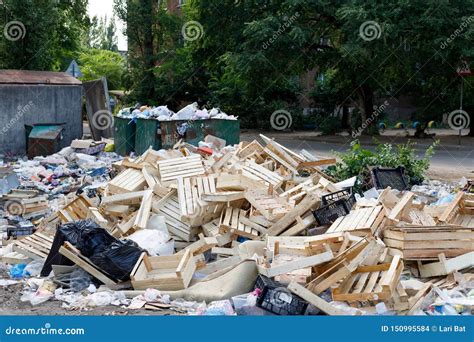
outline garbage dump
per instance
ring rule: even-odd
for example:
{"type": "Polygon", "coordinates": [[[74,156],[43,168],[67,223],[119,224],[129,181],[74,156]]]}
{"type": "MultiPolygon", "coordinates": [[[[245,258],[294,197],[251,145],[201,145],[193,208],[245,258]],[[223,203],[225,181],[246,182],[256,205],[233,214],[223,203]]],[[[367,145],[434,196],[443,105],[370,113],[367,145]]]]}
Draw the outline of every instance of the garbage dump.
{"type": "MultiPolygon", "coordinates": [[[[470,315],[474,305],[474,197],[470,180],[464,179],[461,186],[455,187],[432,181],[409,188],[401,168],[386,170],[379,168],[373,169],[373,188],[360,195],[353,189],[355,178],[338,183],[325,172],[325,166],[335,163],[335,159],[319,159],[309,153],[292,150],[261,134],[261,139],[229,146],[221,139],[210,137],[199,147],[182,141],[166,151],[149,149],[139,156],[122,158],[113,153],[104,152],[105,144],[98,148],[78,141],[53,156],[9,161],[19,180],[17,187],[2,196],[5,210],[2,222],[3,242],[0,259],[6,269],[0,287],[23,285],[21,301],[37,307],[49,301],[60,301],[65,310],[93,310],[98,307],[115,306],[129,311],[140,310],[186,315],[470,315]]],[[[153,116],[163,120],[177,116],[181,119],[208,115],[219,116],[218,110],[202,114],[193,103],[175,115],[165,107],[135,109],[130,115],[153,116]]]]}
{"type": "Polygon", "coordinates": [[[218,119],[233,120],[237,120],[237,116],[229,115],[217,108],[213,108],[210,110],[205,109],[207,108],[200,109],[197,103],[194,102],[175,113],[166,106],[162,106],[152,107],[144,105],[137,108],[124,108],[118,113],[118,117],[134,119],[138,118],[151,119],[155,119],[159,121],[190,120],[218,119]]]}

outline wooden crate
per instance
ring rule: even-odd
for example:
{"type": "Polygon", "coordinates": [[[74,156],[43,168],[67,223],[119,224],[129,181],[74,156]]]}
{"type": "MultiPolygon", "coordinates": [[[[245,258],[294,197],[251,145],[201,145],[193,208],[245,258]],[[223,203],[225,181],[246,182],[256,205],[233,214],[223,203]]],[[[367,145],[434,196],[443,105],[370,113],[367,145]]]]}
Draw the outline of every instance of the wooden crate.
{"type": "Polygon", "coordinates": [[[397,287],[403,267],[403,263],[400,256],[395,256],[390,263],[386,263],[377,265],[360,266],[336,288],[332,290],[332,296],[334,301],[383,301],[391,299],[397,287]]]}
{"type": "Polygon", "coordinates": [[[178,178],[182,178],[195,176],[204,174],[205,172],[201,155],[192,155],[194,156],[162,160],[157,162],[161,184],[165,186],[176,182],[178,178]]]}
{"type": "Polygon", "coordinates": [[[107,186],[108,190],[111,194],[118,194],[122,193],[133,192],[143,190],[147,183],[145,178],[141,170],[132,168],[127,168],[110,181],[107,186]]]}
{"type": "Polygon", "coordinates": [[[38,232],[33,234],[26,236],[13,242],[13,251],[20,253],[32,259],[46,259],[49,254],[53,241],[53,237],[38,232]]]}
{"type": "Polygon", "coordinates": [[[202,228],[205,236],[210,237],[215,237],[218,243],[218,246],[223,246],[231,242],[232,240],[232,236],[231,232],[222,234],[219,229],[220,219],[221,218],[217,218],[213,220],[202,225],[202,228]]]}
{"type": "Polygon", "coordinates": [[[177,254],[169,256],[158,256],[150,257],[144,253],[140,257],[131,273],[131,281],[132,285],[135,290],[145,290],[148,288],[153,288],[166,291],[186,289],[190,283],[196,268],[196,263],[192,255],[190,250],[186,250],[183,254],[177,254]]]}
{"type": "Polygon", "coordinates": [[[200,201],[202,194],[215,193],[216,191],[216,180],[214,176],[206,176],[202,177],[183,178],[181,177],[177,178],[178,191],[178,195],[181,212],[182,216],[188,216],[193,215],[198,210],[198,206],[206,204],[200,201]]]}
{"type": "Polygon", "coordinates": [[[178,198],[175,189],[168,194],[152,204],[152,212],[163,215],[165,217],[167,226],[170,234],[176,237],[180,240],[190,242],[197,234],[197,228],[191,227],[191,225],[184,220],[181,214],[181,210],[178,198]]]}
{"type": "Polygon", "coordinates": [[[246,216],[246,212],[240,208],[236,208],[228,207],[222,212],[219,223],[219,232],[224,235],[228,233],[232,234],[235,237],[240,236],[255,240],[259,239],[260,233],[259,231],[244,223],[242,218],[246,216]]]}
{"type": "Polygon", "coordinates": [[[405,260],[437,260],[439,254],[444,253],[447,258],[456,257],[474,250],[474,229],[460,226],[438,226],[428,227],[411,226],[407,227],[390,227],[384,231],[384,242],[388,247],[397,251],[402,255],[405,260]]]}
{"type": "Polygon", "coordinates": [[[290,211],[290,207],[286,200],[277,196],[270,194],[266,191],[258,190],[249,190],[245,192],[245,197],[250,204],[257,210],[268,220],[274,222],[281,218],[290,211]]]}
{"type": "Polygon", "coordinates": [[[244,166],[242,170],[242,175],[243,175],[252,179],[262,181],[267,185],[271,185],[275,188],[280,187],[284,180],[284,178],[278,174],[252,161],[247,161],[244,166]]]}
{"type": "Polygon", "coordinates": [[[344,231],[348,231],[352,233],[359,233],[363,234],[370,233],[374,233],[377,231],[385,217],[385,209],[380,205],[378,206],[358,209],[356,210],[352,210],[348,215],[340,217],[331,225],[327,231],[327,233],[340,232],[344,231]]]}
{"type": "Polygon", "coordinates": [[[62,223],[74,222],[78,220],[83,220],[89,218],[91,215],[89,208],[95,206],[86,196],[80,195],[68,204],[63,208],[59,210],[58,215],[62,223]]]}

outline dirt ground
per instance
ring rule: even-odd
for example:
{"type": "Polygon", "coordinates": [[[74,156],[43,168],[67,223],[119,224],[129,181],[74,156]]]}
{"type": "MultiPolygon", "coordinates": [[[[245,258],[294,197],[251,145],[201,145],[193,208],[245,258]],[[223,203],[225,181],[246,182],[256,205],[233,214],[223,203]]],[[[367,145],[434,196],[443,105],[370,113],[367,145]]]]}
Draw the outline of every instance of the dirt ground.
{"type": "MultiPolygon", "coordinates": [[[[28,315],[32,316],[41,315],[52,315],[56,316],[71,315],[85,316],[83,315],[106,316],[141,315],[151,316],[152,315],[180,315],[176,311],[166,310],[159,311],[153,310],[147,310],[143,309],[133,310],[112,305],[90,308],[83,310],[72,310],[62,307],[63,302],[55,299],[51,299],[46,302],[33,306],[28,302],[23,302],[20,300],[25,285],[22,282],[8,286],[0,286],[0,315],[28,315]]],[[[3,264],[0,273],[0,279],[10,279],[8,272],[3,264]]]]}

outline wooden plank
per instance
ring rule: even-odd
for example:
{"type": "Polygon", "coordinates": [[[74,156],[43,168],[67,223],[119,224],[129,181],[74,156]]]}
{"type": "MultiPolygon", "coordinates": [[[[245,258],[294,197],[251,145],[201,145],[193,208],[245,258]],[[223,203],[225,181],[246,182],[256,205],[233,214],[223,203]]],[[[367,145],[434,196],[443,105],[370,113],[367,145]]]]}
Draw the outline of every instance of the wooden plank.
{"type": "Polygon", "coordinates": [[[320,202],[319,198],[311,194],[309,194],[298,204],[291,210],[275,223],[268,229],[268,235],[279,235],[289,227],[292,223],[296,221],[296,217],[303,216],[307,211],[312,209],[316,207],[320,202]]]}
{"type": "Polygon", "coordinates": [[[68,248],[61,246],[58,252],[63,255],[70,260],[90,274],[96,278],[101,281],[106,285],[114,285],[117,283],[112,280],[105,275],[93,266],[93,264],[85,260],[84,261],[85,257],[80,257],[72,252],[68,248]]]}
{"type": "Polygon", "coordinates": [[[431,277],[446,275],[454,271],[458,271],[462,269],[466,269],[474,266],[474,252],[470,252],[454,258],[447,260],[444,256],[440,258],[440,261],[428,264],[418,266],[420,272],[420,276],[424,278],[431,277]]]}
{"type": "Polygon", "coordinates": [[[311,256],[301,258],[296,260],[291,261],[278,265],[269,267],[271,268],[266,268],[262,266],[258,266],[259,272],[264,275],[268,277],[273,277],[281,274],[288,273],[292,271],[304,268],[318,265],[329,261],[333,259],[333,253],[330,251],[328,251],[323,253],[311,256]]]}
{"type": "Polygon", "coordinates": [[[153,191],[151,190],[146,190],[144,195],[143,196],[142,201],[133,225],[134,229],[145,229],[150,215],[153,197],[153,191]]]}
{"type": "Polygon", "coordinates": [[[451,216],[454,210],[459,206],[462,199],[464,195],[463,191],[459,192],[458,193],[454,199],[448,206],[439,218],[439,221],[444,222],[448,221],[448,220],[451,216]]]}
{"type": "Polygon", "coordinates": [[[414,193],[410,192],[406,192],[400,200],[391,211],[388,217],[391,220],[398,220],[402,214],[403,210],[407,208],[409,208],[409,204],[410,204],[414,196],[414,193]]]}

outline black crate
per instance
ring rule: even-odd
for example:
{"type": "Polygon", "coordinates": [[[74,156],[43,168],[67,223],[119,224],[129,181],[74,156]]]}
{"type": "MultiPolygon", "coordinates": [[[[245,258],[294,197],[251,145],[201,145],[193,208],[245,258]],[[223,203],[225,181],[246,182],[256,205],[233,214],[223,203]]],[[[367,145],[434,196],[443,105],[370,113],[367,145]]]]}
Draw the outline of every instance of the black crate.
{"type": "Polygon", "coordinates": [[[33,231],[34,227],[32,226],[28,226],[30,227],[7,227],[7,237],[9,238],[13,237],[14,238],[21,236],[24,236],[33,234],[33,231]]]}
{"type": "Polygon", "coordinates": [[[355,197],[352,191],[352,188],[348,188],[350,189],[346,189],[335,192],[322,196],[322,204],[323,206],[336,202],[337,200],[344,199],[348,200],[348,205],[349,205],[351,209],[352,207],[355,203],[356,202],[355,197]]]}
{"type": "Polygon", "coordinates": [[[328,225],[334,222],[339,217],[347,215],[351,211],[352,207],[356,201],[353,194],[347,199],[344,198],[337,200],[334,202],[324,205],[318,209],[313,212],[313,214],[317,222],[320,226],[324,225],[328,225]]]}
{"type": "Polygon", "coordinates": [[[403,167],[391,168],[387,168],[375,167],[371,169],[371,175],[373,183],[376,189],[384,189],[388,187],[402,191],[408,189],[409,186],[406,179],[405,174],[405,170],[403,167]]]}
{"type": "Polygon", "coordinates": [[[260,289],[261,291],[256,303],[257,307],[264,309],[278,315],[304,315],[308,305],[308,303],[298,296],[292,293],[283,285],[265,276],[259,275],[255,284],[254,289],[260,289]]]}

